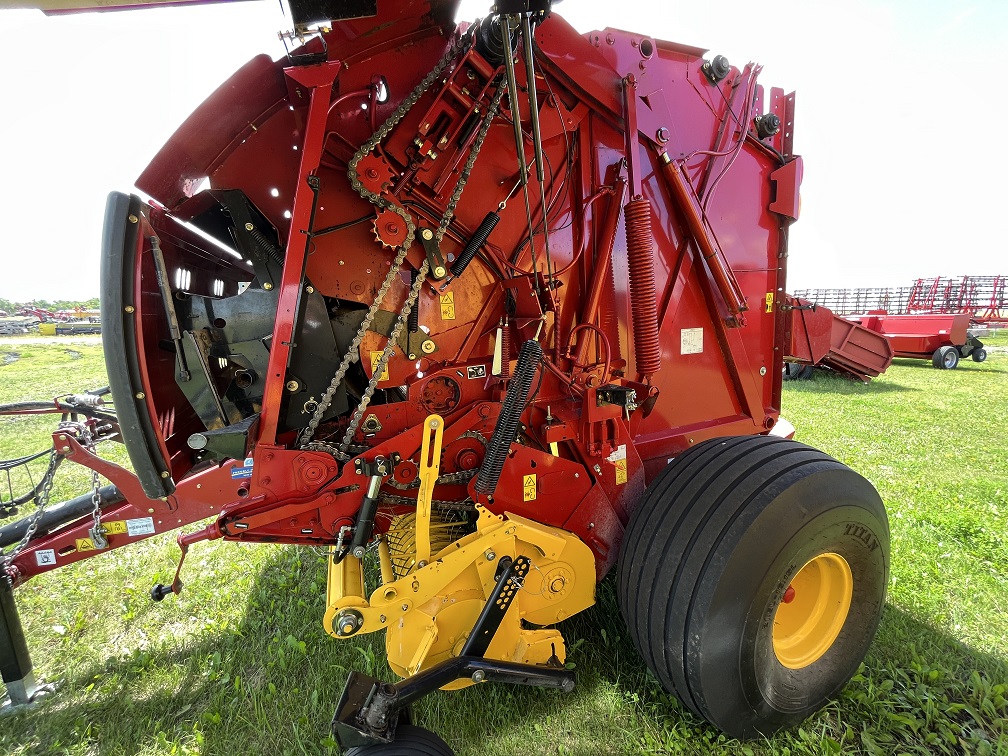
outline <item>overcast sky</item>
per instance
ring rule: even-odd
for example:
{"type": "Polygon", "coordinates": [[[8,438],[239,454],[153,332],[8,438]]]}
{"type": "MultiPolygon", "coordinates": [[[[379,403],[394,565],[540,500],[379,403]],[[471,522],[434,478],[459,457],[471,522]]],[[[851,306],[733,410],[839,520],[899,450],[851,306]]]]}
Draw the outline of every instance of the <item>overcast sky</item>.
{"type": "MultiPolygon", "coordinates": [[[[797,2],[631,0],[622,3],[567,0],[554,8],[582,32],[611,25],[724,53],[737,66],[751,59],[765,64],[760,83],[797,90],[795,146],[805,159],[801,220],[792,229],[789,287],[905,285],[923,276],[1008,274],[1004,229],[1008,153],[1002,144],[1008,119],[1002,80],[1008,68],[1008,2],[992,0],[797,2]]],[[[184,118],[235,69],[257,52],[283,53],[275,32],[287,26],[275,1],[47,18],[37,11],[0,10],[0,298],[89,298],[98,294],[98,256],[105,197],[110,190],[128,191],[145,165],[184,118]]],[[[462,19],[485,14],[489,0],[463,0],[462,19]]]]}

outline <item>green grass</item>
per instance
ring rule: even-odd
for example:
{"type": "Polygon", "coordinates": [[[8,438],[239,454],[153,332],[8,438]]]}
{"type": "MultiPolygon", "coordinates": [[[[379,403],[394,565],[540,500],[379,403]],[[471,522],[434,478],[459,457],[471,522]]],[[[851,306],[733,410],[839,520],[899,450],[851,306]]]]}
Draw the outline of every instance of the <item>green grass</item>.
{"type": "MultiPolygon", "coordinates": [[[[862,669],[838,699],[799,728],[768,740],[740,744],[691,717],[648,673],[625,634],[611,578],[598,587],[598,605],[561,625],[580,679],[574,694],[487,686],[427,697],[417,709],[420,722],[439,731],[459,754],[755,754],[892,753],[1008,754],[1008,632],[1008,335],[988,340],[992,356],[982,365],[966,359],[956,371],[935,371],[929,363],[898,360],[886,374],[866,386],[819,374],[813,382],[787,384],[784,413],[799,429],[798,439],[824,449],[858,470],[878,487],[889,509],[892,534],[892,582],[881,629],[862,669]]],[[[324,598],[324,559],[313,550],[214,543],[195,546],[186,563],[183,595],[155,604],[147,597],[152,584],[171,580],[178,551],[170,534],[32,580],[16,593],[38,674],[59,684],[58,693],[34,710],[0,719],[0,752],[15,754],[336,754],[327,727],[349,668],[391,680],[380,635],[343,642],[328,638],[321,626],[324,598]]],[[[25,347],[0,347],[0,402],[80,391],[103,383],[99,347],[70,346],[83,356],[75,360],[61,347],[25,347]],[[20,352],[18,361],[3,366],[4,351],[20,352]]],[[[0,450],[9,455],[34,431],[44,443],[46,428],[12,427],[0,419],[0,450]]],[[[74,481],[57,489],[56,497],[74,496],[83,486],[74,481]]],[[[106,451],[122,462],[121,448],[106,451]]]]}

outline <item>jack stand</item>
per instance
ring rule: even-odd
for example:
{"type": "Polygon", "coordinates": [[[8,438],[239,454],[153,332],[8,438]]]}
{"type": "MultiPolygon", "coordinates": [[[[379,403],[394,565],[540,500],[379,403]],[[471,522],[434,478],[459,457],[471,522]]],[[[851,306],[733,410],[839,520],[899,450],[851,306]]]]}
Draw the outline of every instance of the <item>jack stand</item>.
{"type": "Polygon", "coordinates": [[[221,534],[219,527],[215,523],[202,530],[187,534],[179,534],[176,540],[181,552],[180,558],[173,581],[170,585],[156,584],[151,591],[151,597],[153,601],[160,602],[169,594],[180,594],[184,584],[181,580],[181,571],[190,546],[194,543],[206,540],[220,538],[221,534]]]}
{"type": "Polygon", "coordinates": [[[0,715],[35,703],[39,697],[52,691],[51,686],[41,686],[37,684],[33,672],[31,659],[14,599],[12,582],[6,574],[0,574],[0,673],[7,689],[8,698],[0,704],[0,715]]]}

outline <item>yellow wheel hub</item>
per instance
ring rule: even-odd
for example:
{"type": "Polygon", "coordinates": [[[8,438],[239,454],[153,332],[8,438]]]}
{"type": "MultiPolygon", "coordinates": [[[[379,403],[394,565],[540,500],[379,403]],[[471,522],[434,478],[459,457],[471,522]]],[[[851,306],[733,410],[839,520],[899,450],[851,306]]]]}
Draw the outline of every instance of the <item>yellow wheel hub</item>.
{"type": "Polygon", "coordinates": [[[776,611],[772,635],[775,655],[782,665],[791,669],[801,669],[817,661],[833,644],[845,623],[850,607],[853,589],[852,573],[846,560],[836,553],[824,553],[807,562],[794,577],[776,611]]]}

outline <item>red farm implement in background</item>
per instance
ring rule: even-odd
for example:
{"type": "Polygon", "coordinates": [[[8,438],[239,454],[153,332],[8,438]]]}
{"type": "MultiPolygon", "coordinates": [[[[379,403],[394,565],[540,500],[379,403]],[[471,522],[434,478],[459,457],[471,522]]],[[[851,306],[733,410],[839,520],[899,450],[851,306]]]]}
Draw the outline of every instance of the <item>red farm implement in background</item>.
{"type": "Polygon", "coordinates": [[[931,360],[934,367],[941,369],[954,369],[958,365],[960,358],[971,358],[977,362],[985,362],[987,354],[982,342],[967,332],[971,317],[965,313],[949,314],[892,315],[884,312],[871,312],[866,315],[849,319],[869,330],[884,335],[891,345],[895,356],[931,360]]]}
{"type": "Polygon", "coordinates": [[[828,308],[790,296],[785,299],[789,315],[790,345],[786,356],[785,378],[808,378],[814,365],[825,367],[848,377],[866,382],[884,372],[892,362],[893,349],[886,337],[851,320],[836,315],[828,308]]]}
{"type": "MultiPolygon", "coordinates": [[[[421,752],[416,729],[397,726],[411,703],[430,692],[494,681],[571,690],[562,620],[593,605],[597,581],[614,568],[629,634],[661,683],[698,716],[736,737],[756,736],[799,723],[835,695],[857,670],[878,627],[888,578],[888,523],[873,486],[837,460],[791,439],[780,414],[783,359],[794,341],[785,293],[788,227],[797,219],[802,163],[793,151],[794,95],[758,84],[759,65],[737,68],[699,48],[614,29],[579,34],[544,3],[497,2],[494,16],[456,27],[451,1],[330,5],[328,23],[284,60],[255,57],[209,97],[173,136],[136,181],[141,196],[115,192],[108,198],[102,253],[102,327],[111,396],[84,395],[5,411],[59,414],[43,485],[12,501],[38,504],[35,512],[0,529],[6,577],[0,584],[0,667],[13,698],[31,698],[31,669],[11,590],[37,575],[215,516],[178,537],[183,555],[207,539],[305,545],[329,549],[325,629],[342,643],[381,630],[396,684],[351,673],[334,719],[335,736],[361,754],[421,752]],[[62,460],[85,466],[113,484],[46,507],[51,475],[62,460]],[[99,458],[94,447],[107,440],[125,441],[135,473],[99,458]]],[[[182,561],[172,585],[153,587],[155,600],[181,591],[182,561]]],[[[445,744],[427,732],[422,753],[448,754],[445,744]]],[[[851,334],[829,348],[846,359],[856,344],[851,334]]]]}

